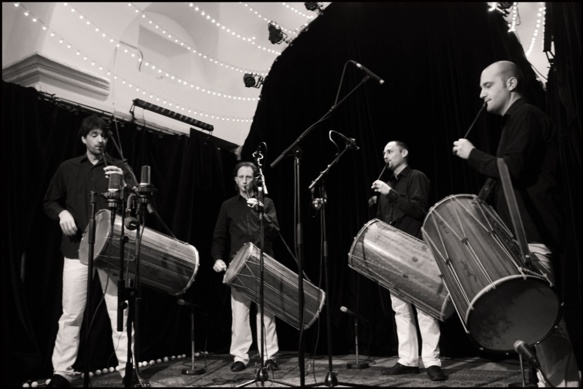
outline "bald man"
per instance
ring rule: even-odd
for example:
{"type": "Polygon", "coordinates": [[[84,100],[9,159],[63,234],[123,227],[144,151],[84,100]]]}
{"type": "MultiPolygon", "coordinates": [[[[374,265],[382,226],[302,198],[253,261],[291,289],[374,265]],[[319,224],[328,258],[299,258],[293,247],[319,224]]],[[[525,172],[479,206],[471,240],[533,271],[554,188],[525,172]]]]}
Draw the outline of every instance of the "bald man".
{"type": "MultiPolygon", "coordinates": [[[[522,93],[524,81],[521,71],[512,61],[499,61],[490,65],[483,70],[480,81],[481,92],[480,97],[485,101],[487,112],[504,117],[504,125],[496,155],[492,155],[478,149],[467,139],[459,139],[453,143],[453,153],[468,162],[469,166],[488,177],[493,184],[493,203],[497,212],[508,227],[513,225],[500,180],[497,164],[497,158],[503,158],[509,170],[526,236],[536,266],[554,282],[553,266],[551,253],[559,248],[561,222],[559,204],[559,158],[556,135],[549,119],[540,109],[526,102],[522,93]]],[[[542,342],[536,346],[536,353],[541,364],[541,368],[552,385],[558,387],[579,386],[579,373],[569,337],[562,318],[558,327],[542,342]]],[[[539,375],[539,386],[544,386],[543,377],[539,375]]],[[[480,193],[487,193],[488,189],[484,187],[480,193]]]]}

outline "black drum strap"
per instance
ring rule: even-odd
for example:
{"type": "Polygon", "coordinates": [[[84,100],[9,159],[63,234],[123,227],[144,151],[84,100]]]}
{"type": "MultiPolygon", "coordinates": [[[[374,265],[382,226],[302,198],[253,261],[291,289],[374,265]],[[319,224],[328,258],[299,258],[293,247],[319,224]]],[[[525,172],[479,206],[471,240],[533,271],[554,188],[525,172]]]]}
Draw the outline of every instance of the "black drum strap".
{"type": "Polygon", "coordinates": [[[497,163],[502,184],[504,193],[506,200],[513,225],[515,234],[518,241],[520,250],[526,267],[531,268],[532,266],[532,260],[523,226],[518,207],[508,168],[503,158],[497,158],[497,163]]]}

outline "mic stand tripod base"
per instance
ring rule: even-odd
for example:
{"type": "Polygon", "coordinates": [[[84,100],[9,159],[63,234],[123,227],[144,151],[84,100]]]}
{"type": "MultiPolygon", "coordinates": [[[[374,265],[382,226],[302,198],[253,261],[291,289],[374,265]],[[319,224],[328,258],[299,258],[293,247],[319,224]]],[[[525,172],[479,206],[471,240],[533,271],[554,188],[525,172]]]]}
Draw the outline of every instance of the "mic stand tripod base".
{"type": "Polygon", "coordinates": [[[347,365],[346,365],[348,369],[363,369],[368,368],[370,367],[369,363],[365,362],[357,362],[359,361],[352,363],[347,363],[347,365]]]}
{"type": "Polygon", "coordinates": [[[183,369],[182,372],[183,375],[200,375],[205,373],[207,369],[203,368],[193,368],[191,369],[183,369]]]}
{"type": "Polygon", "coordinates": [[[525,377],[525,368],[522,356],[523,355],[519,354],[520,369],[521,375],[521,382],[511,383],[507,387],[538,387],[537,382],[537,375],[536,377],[537,370],[533,366],[529,366],[529,382],[526,382],[525,377]]]}

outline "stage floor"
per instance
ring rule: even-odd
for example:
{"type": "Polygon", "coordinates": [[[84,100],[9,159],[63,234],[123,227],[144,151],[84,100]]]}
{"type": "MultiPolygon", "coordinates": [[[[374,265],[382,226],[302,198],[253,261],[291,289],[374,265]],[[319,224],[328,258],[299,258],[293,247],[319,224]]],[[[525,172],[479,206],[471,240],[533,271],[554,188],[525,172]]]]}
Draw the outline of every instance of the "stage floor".
{"type": "MultiPolygon", "coordinates": [[[[304,385],[328,387],[333,386],[344,387],[348,386],[371,387],[507,387],[513,383],[522,383],[518,358],[511,358],[495,361],[478,358],[443,358],[442,368],[449,378],[445,381],[436,382],[429,380],[425,369],[414,375],[386,376],[381,374],[382,369],[394,365],[398,357],[390,358],[359,356],[359,362],[367,362],[370,367],[361,369],[349,369],[346,364],[356,362],[355,355],[336,355],[332,357],[332,369],[330,369],[330,358],[326,355],[313,357],[309,356],[304,357],[305,375],[304,385]],[[336,379],[334,385],[330,385],[330,379],[336,379]]],[[[138,368],[140,380],[134,378],[133,386],[170,387],[235,387],[244,385],[251,387],[264,386],[275,387],[300,386],[299,360],[297,352],[280,352],[277,359],[280,369],[276,371],[267,371],[267,379],[259,380],[263,377],[257,374],[260,363],[259,358],[254,358],[246,369],[237,373],[230,372],[232,357],[228,355],[211,355],[195,358],[194,369],[203,369],[202,374],[194,375],[183,374],[183,370],[192,370],[192,361],[191,356],[171,357],[145,364],[138,368]]],[[[119,373],[115,372],[93,374],[90,380],[90,387],[123,387],[119,373]]],[[[72,387],[84,387],[84,380],[80,377],[72,383],[72,387]]],[[[46,382],[39,382],[39,387],[44,386],[46,382]]]]}

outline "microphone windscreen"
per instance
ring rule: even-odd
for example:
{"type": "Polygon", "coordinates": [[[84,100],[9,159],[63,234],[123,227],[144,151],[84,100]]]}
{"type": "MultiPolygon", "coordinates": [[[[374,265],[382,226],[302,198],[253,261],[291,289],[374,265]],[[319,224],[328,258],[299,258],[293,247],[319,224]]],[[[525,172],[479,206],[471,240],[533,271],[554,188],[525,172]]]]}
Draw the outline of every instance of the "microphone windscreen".
{"type": "Polygon", "coordinates": [[[110,192],[115,192],[120,190],[122,186],[122,175],[118,173],[110,173],[109,175],[108,190],[110,192]]]}
{"type": "Polygon", "coordinates": [[[150,180],[150,166],[146,165],[141,167],[141,180],[140,185],[145,186],[150,185],[151,181],[150,180]]]}

